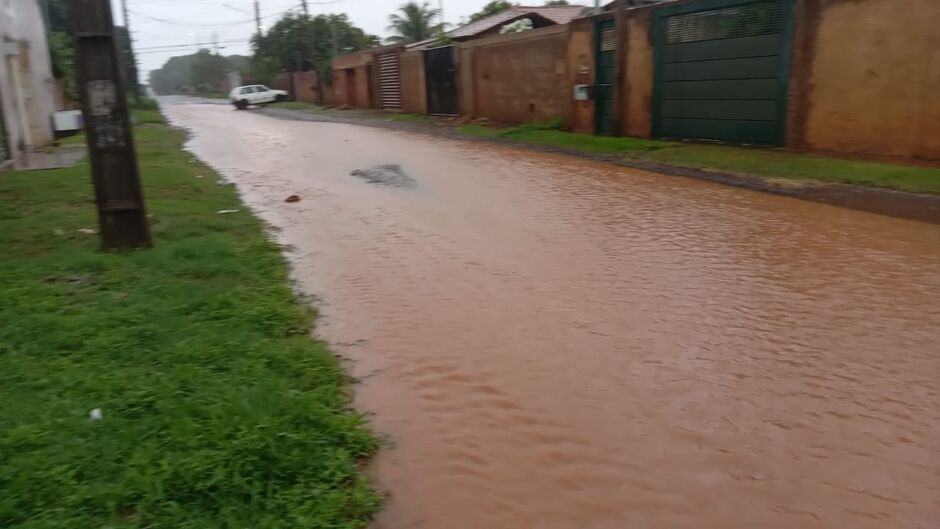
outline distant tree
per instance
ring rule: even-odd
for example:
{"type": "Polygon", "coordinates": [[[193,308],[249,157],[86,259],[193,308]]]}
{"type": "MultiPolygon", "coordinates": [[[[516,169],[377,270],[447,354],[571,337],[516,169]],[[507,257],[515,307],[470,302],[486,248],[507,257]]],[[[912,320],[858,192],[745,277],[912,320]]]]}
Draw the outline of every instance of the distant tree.
{"type": "Polygon", "coordinates": [[[543,4],[546,6],[566,6],[570,5],[568,1],[566,0],[548,0],[543,4]]]}
{"type": "Polygon", "coordinates": [[[267,81],[278,71],[304,71],[315,70],[323,81],[330,82],[330,62],[335,55],[351,52],[377,45],[380,39],[351,24],[346,14],[319,15],[312,17],[303,15],[287,14],[276,23],[263,35],[254,37],[252,42],[255,53],[251,61],[250,73],[258,80],[267,81]]]}
{"type": "Polygon", "coordinates": [[[196,53],[190,65],[190,82],[197,92],[214,92],[221,86],[225,79],[228,68],[228,64],[225,58],[219,55],[212,54],[209,50],[203,49],[196,53]]]}
{"type": "Polygon", "coordinates": [[[486,4],[480,11],[470,15],[469,20],[471,23],[514,7],[519,4],[514,4],[506,0],[493,0],[486,4]]]}
{"type": "Polygon", "coordinates": [[[388,29],[398,34],[387,38],[388,42],[396,42],[409,43],[423,41],[443,33],[443,25],[434,22],[439,16],[439,10],[431,8],[427,2],[420,5],[414,2],[409,2],[399,8],[400,14],[396,13],[389,16],[390,23],[388,29]]]}

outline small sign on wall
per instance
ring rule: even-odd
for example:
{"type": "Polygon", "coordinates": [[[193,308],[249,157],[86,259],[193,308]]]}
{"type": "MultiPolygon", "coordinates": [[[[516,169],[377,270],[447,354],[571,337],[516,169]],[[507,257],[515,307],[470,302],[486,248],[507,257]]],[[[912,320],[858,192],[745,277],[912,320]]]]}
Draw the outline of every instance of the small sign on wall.
{"type": "Polygon", "coordinates": [[[577,84],[573,86],[573,94],[574,100],[579,101],[586,101],[591,99],[591,85],[583,84],[577,84]]]}

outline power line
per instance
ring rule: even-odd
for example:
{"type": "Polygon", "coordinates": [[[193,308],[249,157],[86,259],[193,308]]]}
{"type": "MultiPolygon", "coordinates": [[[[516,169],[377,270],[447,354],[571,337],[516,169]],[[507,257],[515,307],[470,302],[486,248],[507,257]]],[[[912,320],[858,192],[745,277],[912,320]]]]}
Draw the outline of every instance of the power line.
{"type": "MultiPolygon", "coordinates": [[[[194,45],[191,43],[187,44],[177,44],[143,47],[137,48],[137,51],[158,51],[163,49],[182,48],[191,47],[194,45]]],[[[247,42],[251,39],[244,38],[240,39],[233,39],[218,41],[218,44],[223,44],[236,43],[247,42]]]]}
{"type": "MultiPolygon", "coordinates": [[[[153,21],[173,25],[178,25],[202,27],[211,27],[234,26],[249,23],[255,23],[256,19],[250,19],[213,24],[205,24],[171,20],[158,17],[154,17],[134,10],[128,10],[133,14],[153,21]]],[[[298,7],[295,6],[284,10],[259,17],[263,19],[285,14],[298,7]]]]}

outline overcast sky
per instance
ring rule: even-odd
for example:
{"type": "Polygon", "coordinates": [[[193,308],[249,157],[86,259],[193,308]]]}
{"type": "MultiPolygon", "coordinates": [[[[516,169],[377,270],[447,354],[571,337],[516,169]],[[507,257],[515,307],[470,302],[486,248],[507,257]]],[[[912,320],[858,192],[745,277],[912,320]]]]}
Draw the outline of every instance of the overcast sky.
{"type": "MultiPolygon", "coordinates": [[[[250,53],[249,40],[254,28],[253,0],[126,0],[130,21],[143,81],[151,70],[159,68],[172,56],[192,53],[200,45],[210,47],[215,38],[219,40],[224,55],[250,53]],[[153,48],[176,45],[180,47],[157,49],[153,48]]],[[[318,2],[307,0],[311,15],[331,13],[346,13],[354,24],[373,34],[383,37],[387,36],[388,16],[408,0],[322,0],[318,2]]],[[[489,0],[443,0],[445,21],[454,24],[480,9],[489,0]]],[[[299,8],[302,0],[259,0],[263,26],[269,27],[286,11],[299,8]]],[[[120,14],[120,0],[113,0],[116,23],[124,24],[120,14]]],[[[529,5],[541,5],[545,0],[533,0],[521,3],[529,5]]],[[[431,0],[432,7],[438,7],[438,0],[431,0]]],[[[569,3],[589,3],[584,0],[569,3]]]]}

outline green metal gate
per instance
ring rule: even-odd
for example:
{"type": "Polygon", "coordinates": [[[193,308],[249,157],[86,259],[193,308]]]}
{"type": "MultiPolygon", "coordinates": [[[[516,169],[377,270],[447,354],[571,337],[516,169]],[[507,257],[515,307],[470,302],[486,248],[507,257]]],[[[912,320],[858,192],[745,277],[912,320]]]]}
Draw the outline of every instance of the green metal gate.
{"type": "Polygon", "coordinates": [[[614,20],[605,20],[597,23],[595,30],[596,65],[596,76],[594,92],[595,112],[595,134],[608,135],[612,134],[614,103],[613,96],[614,74],[614,67],[616,51],[616,33],[614,20]]]}
{"type": "Polygon", "coordinates": [[[653,113],[653,132],[656,137],[717,140],[747,143],[780,145],[784,143],[787,91],[793,23],[792,0],[702,0],[658,10],[656,23],[655,70],[653,113]]]}

